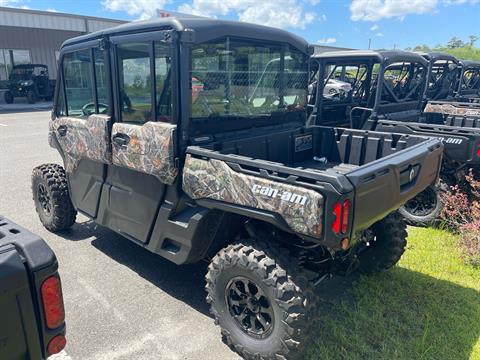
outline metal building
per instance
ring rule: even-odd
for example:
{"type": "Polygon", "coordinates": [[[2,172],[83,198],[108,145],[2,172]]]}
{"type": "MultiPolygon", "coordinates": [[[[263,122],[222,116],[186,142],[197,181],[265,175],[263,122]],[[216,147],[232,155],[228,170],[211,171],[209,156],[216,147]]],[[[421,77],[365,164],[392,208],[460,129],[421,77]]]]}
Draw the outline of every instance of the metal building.
{"type": "Polygon", "coordinates": [[[57,62],[59,49],[64,40],[76,36],[122,24],[124,21],[60,13],[10,8],[0,7],[0,82],[7,79],[12,65],[23,63],[37,63],[46,64],[49,68],[49,72],[52,79],[56,79],[57,62]]]}

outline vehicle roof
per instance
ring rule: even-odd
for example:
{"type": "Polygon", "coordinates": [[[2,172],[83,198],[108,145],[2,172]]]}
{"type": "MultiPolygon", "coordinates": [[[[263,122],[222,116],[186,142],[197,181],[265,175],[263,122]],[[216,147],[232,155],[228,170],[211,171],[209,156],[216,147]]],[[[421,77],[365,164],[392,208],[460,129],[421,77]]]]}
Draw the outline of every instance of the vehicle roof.
{"type": "Polygon", "coordinates": [[[47,65],[43,64],[19,64],[15,65],[11,68],[27,68],[40,67],[47,68],[47,65]]]}
{"type": "Polygon", "coordinates": [[[480,63],[479,61],[471,60],[460,60],[460,64],[465,68],[478,68],[480,67],[480,63]]]}
{"type": "Polygon", "coordinates": [[[389,64],[397,62],[405,61],[418,62],[426,66],[427,64],[427,60],[417,53],[405,51],[384,51],[362,50],[348,50],[346,51],[335,51],[312,55],[312,58],[319,59],[337,59],[335,60],[346,59],[358,60],[365,59],[372,59],[376,60],[381,63],[385,63],[389,64]]]}
{"type": "Polygon", "coordinates": [[[425,52],[421,53],[418,53],[429,61],[431,61],[435,62],[441,60],[452,61],[457,64],[461,63],[460,62],[456,57],[450,54],[442,52],[425,52]]]}
{"type": "Polygon", "coordinates": [[[194,30],[193,43],[201,43],[223,37],[228,36],[287,43],[308,54],[308,43],[302,38],[284,30],[260,25],[236,21],[220,20],[208,18],[190,18],[168,17],[150,20],[140,21],[136,21],[66,40],[63,44],[62,48],[70,45],[111,36],[165,30],[174,30],[180,32],[187,30],[194,30]]]}

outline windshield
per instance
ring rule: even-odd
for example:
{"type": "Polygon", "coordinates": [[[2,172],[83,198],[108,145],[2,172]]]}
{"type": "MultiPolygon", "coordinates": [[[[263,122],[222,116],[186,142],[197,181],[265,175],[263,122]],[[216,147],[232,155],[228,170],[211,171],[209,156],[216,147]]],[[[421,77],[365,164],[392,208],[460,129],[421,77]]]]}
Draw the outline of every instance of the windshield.
{"type": "Polygon", "coordinates": [[[213,43],[202,44],[192,49],[191,87],[192,95],[192,104],[191,113],[192,117],[231,116],[251,117],[261,115],[269,115],[273,113],[305,110],[307,95],[308,67],[306,55],[295,49],[289,48],[284,44],[255,44],[227,38],[213,43]]]}

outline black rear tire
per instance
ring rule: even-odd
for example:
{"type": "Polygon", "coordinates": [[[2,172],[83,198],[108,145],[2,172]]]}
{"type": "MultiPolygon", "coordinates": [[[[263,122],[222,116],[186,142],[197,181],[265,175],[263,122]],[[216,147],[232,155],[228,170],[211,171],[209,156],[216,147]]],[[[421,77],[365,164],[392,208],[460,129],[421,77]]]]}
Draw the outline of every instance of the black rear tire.
{"type": "Polygon", "coordinates": [[[65,171],[60,165],[54,164],[45,164],[38,167],[34,168],[32,175],[32,186],[33,198],[36,210],[41,222],[47,230],[54,232],[62,231],[71,227],[75,222],[77,213],[70,199],[67,180],[65,171]]]}
{"type": "Polygon", "coordinates": [[[9,91],[6,91],[4,94],[4,99],[7,104],[12,104],[14,102],[14,98],[13,94],[9,91]]]}
{"type": "Polygon", "coordinates": [[[35,103],[37,99],[36,95],[34,91],[28,91],[27,94],[27,99],[28,103],[33,104],[35,103]]]}
{"type": "Polygon", "coordinates": [[[386,270],[394,266],[401,258],[405,250],[407,243],[407,239],[406,224],[402,217],[398,212],[394,212],[385,218],[375,224],[369,229],[364,232],[363,240],[358,249],[357,255],[359,262],[359,271],[365,274],[372,274],[386,270]]]}
{"type": "Polygon", "coordinates": [[[420,227],[426,227],[432,225],[435,221],[443,208],[441,189],[436,186],[430,186],[420,193],[414,198],[410,200],[399,209],[399,212],[403,217],[408,225],[420,227]]]}
{"type": "Polygon", "coordinates": [[[210,310],[221,330],[224,342],[234,351],[246,359],[302,359],[310,334],[310,328],[314,323],[317,306],[317,298],[305,276],[299,270],[293,257],[284,249],[275,244],[268,244],[250,239],[227,246],[218,252],[211,262],[206,277],[207,301],[210,305],[210,310]],[[258,308],[252,307],[257,303],[258,308]]]}

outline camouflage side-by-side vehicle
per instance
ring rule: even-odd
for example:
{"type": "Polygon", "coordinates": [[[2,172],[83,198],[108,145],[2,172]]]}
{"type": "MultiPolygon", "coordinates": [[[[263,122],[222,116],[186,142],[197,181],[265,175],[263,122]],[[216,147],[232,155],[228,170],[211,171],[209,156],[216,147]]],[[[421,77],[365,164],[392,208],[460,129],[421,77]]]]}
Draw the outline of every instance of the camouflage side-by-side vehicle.
{"type": "MultiPolygon", "coordinates": [[[[452,95],[448,85],[454,81],[450,76],[442,77],[442,70],[456,71],[457,60],[449,55],[435,53],[423,56],[415,53],[400,51],[340,51],[311,56],[310,107],[309,124],[328,126],[346,126],[353,128],[385,132],[438,137],[444,144],[444,159],[441,172],[442,184],[430,187],[407,203],[399,211],[411,225],[426,225],[431,223],[438,215],[442,207],[441,192],[446,186],[456,184],[464,179],[466,171],[471,167],[480,164],[480,130],[467,128],[454,122],[445,123],[433,114],[426,114],[422,111],[428,99],[452,95]],[[341,97],[329,98],[321,95],[326,81],[333,77],[341,81],[349,81],[352,85],[352,90],[341,97]]],[[[433,100],[426,106],[431,106],[433,100]]]]}
{"type": "Polygon", "coordinates": [[[204,19],[168,19],[138,22],[68,40],[61,49],[57,91],[49,136],[50,142],[62,155],[65,168],[54,164],[41,165],[33,171],[32,186],[36,208],[42,222],[50,231],[60,231],[73,226],[77,211],[142,246],[178,264],[192,263],[206,258],[211,260],[206,279],[207,300],[227,344],[244,357],[250,359],[292,359],[302,357],[318,310],[314,284],[333,273],[348,273],[356,269],[372,272],[390,268],[400,259],[406,244],[405,224],[394,210],[436,181],[444,145],[438,140],[423,137],[314,126],[306,128],[309,46],[304,40],[284,31],[250,24],[204,19]],[[77,86],[77,76],[86,79],[82,87],[77,86]]]}

